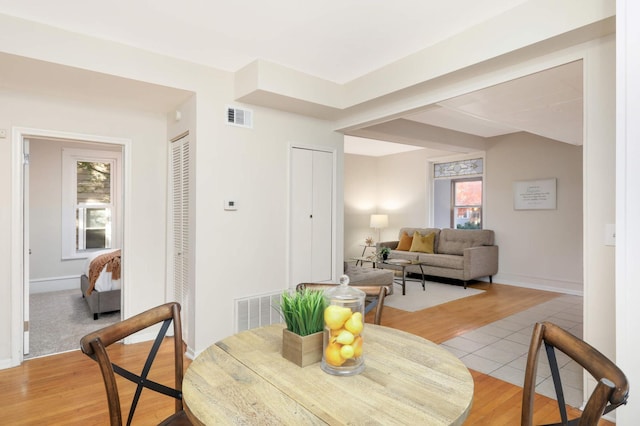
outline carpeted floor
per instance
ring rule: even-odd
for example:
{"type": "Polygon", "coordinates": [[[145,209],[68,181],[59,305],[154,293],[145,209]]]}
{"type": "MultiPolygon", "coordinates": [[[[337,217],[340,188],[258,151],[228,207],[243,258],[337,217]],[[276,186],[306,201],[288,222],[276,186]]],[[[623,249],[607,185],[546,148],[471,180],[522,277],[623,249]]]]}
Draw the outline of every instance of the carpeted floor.
{"type": "Polygon", "coordinates": [[[94,321],[93,316],[81,294],[80,289],[44,293],[38,293],[30,295],[30,353],[25,355],[25,359],[31,358],[78,349],[80,339],[88,333],[120,320],[120,311],[102,314],[94,321]]]}
{"type": "Polygon", "coordinates": [[[465,289],[460,285],[449,284],[426,281],[426,291],[423,291],[422,286],[420,281],[410,280],[406,280],[406,295],[402,296],[402,288],[399,284],[394,285],[394,291],[392,295],[385,298],[384,306],[389,306],[398,309],[413,312],[466,297],[482,294],[485,291],[472,288],[465,289]]]}

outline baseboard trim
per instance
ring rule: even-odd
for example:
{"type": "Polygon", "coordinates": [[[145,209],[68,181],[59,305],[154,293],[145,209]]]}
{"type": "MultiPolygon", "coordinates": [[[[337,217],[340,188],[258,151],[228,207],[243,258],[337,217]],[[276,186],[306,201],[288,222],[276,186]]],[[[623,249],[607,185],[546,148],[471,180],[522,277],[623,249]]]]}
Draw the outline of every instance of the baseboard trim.
{"type": "Polygon", "coordinates": [[[199,354],[200,353],[196,354],[194,350],[188,346],[187,345],[187,349],[185,355],[187,358],[193,361],[199,354]]]}
{"type": "Polygon", "coordinates": [[[29,293],[31,294],[67,290],[78,289],[80,292],[80,274],[75,276],[67,276],[43,278],[30,280],[29,285],[29,293]]]}
{"type": "Polygon", "coordinates": [[[15,367],[19,365],[19,363],[16,363],[14,359],[10,358],[6,358],[8,359],[1,359],[0,362],[0,370],[2,370],[15,367]]]}
{"type": "Polygon", "coordinates": [[[579,296],[584,296],[583,283],[581,282],[575,282],[544,278],[527,276],[523,276],[515,274],[498,274],[493,277],[493,282],[503,284],[526,288],[560,293],[579,296]]]}
{"type": "MultiPolygon", "coordinates": [[[[583,296],[582,283],[557,280],[511,274],[502,274],[493,276],[493,282],[501,284],[526,288],[572,295],[583,296]]],[[[452,279],[425,275],[425,279],[445,283],[453,283],[462,284],[461,280],[452,279]]],[[[483,277],[470,281],[471,284],[475,281],[484,282],[489,282],[489,277],[483,277]]],[[[421,279],[420,274],[408,273],[406,277],[421,279]]]]}

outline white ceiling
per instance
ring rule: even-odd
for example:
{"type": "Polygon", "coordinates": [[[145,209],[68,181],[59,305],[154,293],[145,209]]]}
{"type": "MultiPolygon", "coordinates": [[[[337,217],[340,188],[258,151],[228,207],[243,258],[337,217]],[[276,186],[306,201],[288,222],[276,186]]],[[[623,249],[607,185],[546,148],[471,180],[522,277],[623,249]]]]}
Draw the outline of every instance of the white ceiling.
{"type": "Polygon", "coordinates": [[[571,144],[582,145],[582,127],[583,83],[582,60],[567,64],[441,102],[423,112],[405,118],[411,120],[485,137],[489,137],[524,131],[571,144]]]}
{"type": "Polygon", "coordinates": [[[0,13],[48,24],[71,31],[110,40],[229,71],[236,71],[256,59],[262,59],[338,83],[344,83],[418,51],[517,6],[527,0],[459,0],[453,1],[431,0],[402,0],[398,1],[370,0],[327,0],[314,2],[295,0],[249,0],[239,1],[201,0],[183,0],[179,2],[168,0],[139,1],[123,0],[96,1],[78,0],[0,0],[0,13]]]}
{"type": "Polygon", "coordinates": [[[344,153],[351,154],[378,157],[405,152],[419,150],[424,148],[418,146],[395,143],[352,136],[345,136],[344,143],[344,153]]]}
{"type": "MultiPolygon", "coordinates": [[[[177,3],[166,0],[142,1],[114,0],[107,2],[92,2],[84,0],[0,0],[0,13],[43,23],[67,30],[113,41],[229,71],[236,71],[257,59],[262,59],[338,83],[345,83],[438,42],[527,1],[523,0],[460,0],[447,2],[440,0],[402,0],[394,2],[363,0],[329,0],[322,2],[302,2],[295,0],[224,2],[217,0],[187,0],[177,3]]],[[[405,119],[484,137],[523,131],[578,145],[582,139],[582,63],[572,64],[431,105],[405,119]]],[[[13,72],[5,65],[0,86],[53,91],[54,82],[60,82],[58,92],[70,92],[63,82],[63,69],[51,69],[37,73],[33,64],[3,54],[2,64],[12,59],[13,72]],[[59,71],[59,80],[49,78],[59,71]]],[[[377,147],[365,148],[363,139],[347,139],[347,149],[372,155],[387,155],[390,144],[376,143],[377,147]]],[[[99,97],[93,77],[82,80],[78,74],[67,81],[85,81],[86,96],[99,97]]],[[[150,96],[164,89],[147,85],[141,89],[150,96]]],[[[184,97],[187,93],[173,92],[170,99],[184,97]]],[[[135,88],[117,83],[130,93],[135,88]]],[[[410,145],[399,149],[416,149],[410,145]]]]}
{"type": "MultiPolygon", "coordinates": [[[[518,132],[527,132],[551,139],[575,145],[582,145],[583,133],[583,82],[582,61],[577,61],[447,100],[425,107],[423,111],[404,117],[404,119],[487,138],[518,132]]],[[[345,152],[351,154],[381,156],[408,151],[410,146],[397,144],[380,145],[380,141],[346,137],[345,142],[345,152]]]]}

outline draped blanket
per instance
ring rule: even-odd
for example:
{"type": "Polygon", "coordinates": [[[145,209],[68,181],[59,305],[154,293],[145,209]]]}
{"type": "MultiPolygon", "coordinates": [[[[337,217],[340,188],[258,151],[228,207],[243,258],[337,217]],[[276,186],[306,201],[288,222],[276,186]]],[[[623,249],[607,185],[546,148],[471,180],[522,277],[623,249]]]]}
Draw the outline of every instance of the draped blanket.
{"type": "Polygon", "coordinates": [[[91,294],[94,289],[95,284],[100,274],[106,265],[106,272],[111,272],[113,281],[120,279],[121,271],[121,251],[119,248],[118,250],[100,255],[91,261],[89,269],[89,286],[86,293],[87,296],[91,294]]]}

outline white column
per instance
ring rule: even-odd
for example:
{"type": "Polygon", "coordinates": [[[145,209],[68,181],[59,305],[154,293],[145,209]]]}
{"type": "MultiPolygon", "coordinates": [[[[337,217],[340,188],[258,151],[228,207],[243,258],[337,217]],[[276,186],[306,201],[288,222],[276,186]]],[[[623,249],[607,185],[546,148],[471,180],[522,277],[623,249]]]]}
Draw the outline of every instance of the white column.
{"type": "Polygon", "coordinates": [[[640,365],[637,361],[637,355],[640,351],[640,286],[637,281],[640,276],[640,217],[640,197],[638,173],[638,165],[640,161],[640,84],[640,57],[638,53],[640,46],[640,4],[637,0],[617,0],[616,40],[617,44],[616,65],[617,94],[616,109],[617,113],[616,204],[616,362],[626,374],[631,384],[631,403],[616,410],[617,424],[621,426],[634,425],[640,417],[640,404],[634,402],[634,390],[640,382],[640,365]]]}

